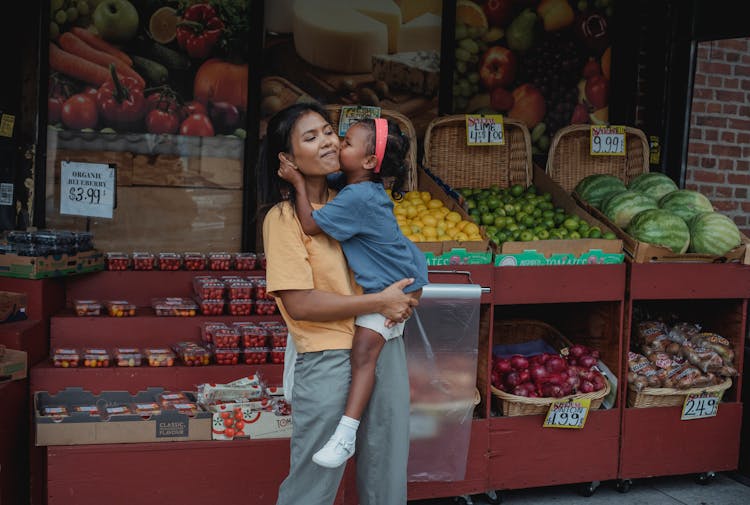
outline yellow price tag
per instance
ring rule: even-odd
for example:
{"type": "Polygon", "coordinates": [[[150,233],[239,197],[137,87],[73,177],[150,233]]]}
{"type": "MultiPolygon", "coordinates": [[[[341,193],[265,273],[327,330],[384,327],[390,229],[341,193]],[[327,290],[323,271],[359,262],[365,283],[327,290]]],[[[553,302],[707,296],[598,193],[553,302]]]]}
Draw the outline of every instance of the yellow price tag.
{"type": "Polygon", "coordinates": [[[690,394],[686,396],[681,415],[681,420],[687,420],[698,419],[716,416],[723,391],[717,392],[704,392],[696,394],[690,394]]]}
{"type": "Polygon", "coordinates": [[[542,427],[553,428],[583,429],[590,408],[591,398],[580,398],[582,399],[559,400],[552,403],[549,408],[542,427]]]}
{"type": "Polygon", "coordinates": [[[0,136],[8,137],[12,137],[14,128],[15,116],[10,114],[2,114],[0,118],[0,136]]]}
{"type": "Polygon", "coordinates": [[[592,125],[590,128],[590,155],[623,156],[626,154],[626,142],[625,127],[621,126],[596,126],[592,125]]]}
{"type": "Polygon", "coordinates": [[[504,127],[502,115],[492,115],[470,114],[465,117],[466,119],[467,145],[473,146],[488,145],[505,145],[504,127]]]}

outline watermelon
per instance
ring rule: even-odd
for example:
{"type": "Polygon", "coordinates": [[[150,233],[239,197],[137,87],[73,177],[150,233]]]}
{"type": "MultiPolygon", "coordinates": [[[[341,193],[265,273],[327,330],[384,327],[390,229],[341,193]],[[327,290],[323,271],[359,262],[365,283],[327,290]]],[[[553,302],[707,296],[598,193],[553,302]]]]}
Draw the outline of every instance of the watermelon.
{"type": "Polygon", "coordinates": [[[725,254],[741,244],[741,237],[740,232],[735,223],[728,217],[722,214],[715,212],[704,212],[695,215],[688,223],[691,235],[689,251],[695,253],[715,255],[720,256],[725,254]]]}
{"type": "Polygon", "coordinates": [[[643,194],[633,191],[627,190],[622,192],[612,195],[605,200],[602,205],[602,212],[619,227],[623,228],[627,227],[633,217],[638,213],[645,210],[658,208],[656,200],[643,194]]]}
{"type": "Polygon", "coordinates": [[[594,174],[586,177],[577,184],[574,191],[582,199],[595,208],[599,209],[604,199],[613,193],[627,190],[625,184],[618,178],[614,176],[606,174],[594,174]]]}
{"type": "Polygon", "coordinates": [[[638,213],[632,219],[626,230],[632,237],[640,241],[659,246],[666,247],[676,253],[685,253],[690,243],[690,230],[683,219],[671,212],[663,209],[650,209],[638,213]]]}
{"type": "Polygon", "coordinates": [[[631,190],[642,193],[653,198],[657,201],[665,195],[679,188],[674,181],[665,174],[658,172],[650,172],[642,174],[631,180],[627,188],[631,190]]]}
{"type": "Polygon", "coordinates": [[[680,189],[667,194],[659,200],[659,207],[672,212],[683,218],[687,223],[694,215],[704,212],[713,212],[713,207],[708,198],[696,191],[684,189],[680,189]]]}

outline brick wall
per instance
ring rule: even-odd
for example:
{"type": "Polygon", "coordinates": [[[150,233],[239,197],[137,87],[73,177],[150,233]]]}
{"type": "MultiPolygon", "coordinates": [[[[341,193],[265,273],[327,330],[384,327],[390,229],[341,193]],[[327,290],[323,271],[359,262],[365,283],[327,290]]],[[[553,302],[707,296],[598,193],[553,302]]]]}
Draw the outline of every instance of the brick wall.
{"type": "Polygon", "coordinates": [[[718,210],[731,217],[745,234],[750,233],[750,38],[706,42],[699,44],[692,105],[685,188],[699,191],[709,198],[718,210]]]}

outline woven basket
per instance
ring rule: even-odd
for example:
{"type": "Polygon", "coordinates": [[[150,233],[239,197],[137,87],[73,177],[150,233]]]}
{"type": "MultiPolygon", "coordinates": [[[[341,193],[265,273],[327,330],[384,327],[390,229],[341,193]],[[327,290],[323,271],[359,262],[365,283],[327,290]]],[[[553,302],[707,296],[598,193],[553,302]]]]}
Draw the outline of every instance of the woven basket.
{"type": "Polygon", "coordinates": [[[692,394],[699,394],[703,392],[715,392],[724,391],[730,388],[732,384],[731,378],[727,378],[724,382],[716,385],[703,388],[680,389],[670,388],[645,388],[639,392],[629,386],[627,401],[627,406],[634,408],[665,407],[684,405],[683,404],[687,395],[692,394]]]}
{"type": "MultiPolygon", "coordinates": [[[[398,124],[403,134],[409,138],[410,146],[406,159],[406,164],[408,171],[405,181],[405,190],[410,191],[417,189],[417,170],[418,166],[417,157],[417,141],[415,129],[411,121],[404,115],[396,111],[385,109],[381,109],[380,117],[393,121],[398,124]]],[[[324,106],[328,112],[334,127],[338,130],[338,122],[340,117],[342,105],[333,104],[324,106]]]]}
{"type": "Polygon", "coordinates": [[[606,174],[616,176],[626,183],[639,175],[649,171],[649,145],[645,135],[641,130],[625,126],[626,156],[595,156],[590,154],[590,125],[570,125],[557,131],[552,141],[548,155],[546,171],[553,180],[568,192],[572,192],[575,187],[584,177],[595,174],[606,174]]]}
{"type": "MultiPolygon", "coordinates": [[[[543,340],[559,351],[572,345],[570,341],[554,327],[542,321],[526,319],[512,319],[494,322],[494,335],[495,341],[505,344],[521,343],[539,339],[543,340]]],[[[490,385],[491,391],[496,398],[496,402],[505,416],[535,415],[546,413],[551,403],[557,400],[591,398],[591,409],[597,409],[610,391],[610,384],[605,377],[606,387],[600,391],[571,395],[561,398],[530,398],[513,395],[502,391],[490,385]]]]}
{"type": "Polygon", "coordinates": [[[504,188],[518,183],[526,187],[531,184],[532,174],[531,141],[529,131],[523,123],[503,117],[506,141],[504,146],[468,146],[466,138],[466,115],[449,115],[436,118],[430,122],[425,132],[423,165],[450,186],[456,188],[463,187],[486,188],[494,184],[504,188]]]}

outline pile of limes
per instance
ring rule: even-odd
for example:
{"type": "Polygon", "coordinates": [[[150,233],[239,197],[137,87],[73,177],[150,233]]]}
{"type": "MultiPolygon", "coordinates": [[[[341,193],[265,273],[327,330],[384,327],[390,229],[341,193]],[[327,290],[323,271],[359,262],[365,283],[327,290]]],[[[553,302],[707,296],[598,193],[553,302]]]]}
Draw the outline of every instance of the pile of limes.
{"type": "Polygon", "coordinates": [[[398,200],[392,198],[394,205],[394,214],[401,230],[405,236],[414,242],[445,241],[479,241],[483,240],[478,224],[462,219],[461,214],[446,207],[441,200],[433,198],[428,191],[408,191],[398,200]]]}
{"type": "Polygon", "coordinates": [[[467,211],[474,221],[483,226],[488,237],[497,244],[512,241],[528,241],[554,239],[600,238],[615,239],[613,232],[603,232],[599,227],[593,226],[575,214],[568,214],[564,209],[553,206],[551,194],[538,191],[536,187],[532,185],[527,188],[518,184],[507,188],[497,186],[481,189],[461,188],[457,190],[464,198],[467,211]]]}

